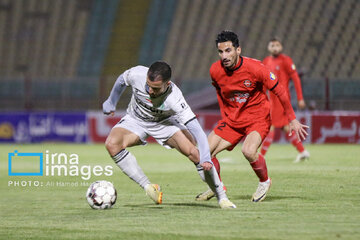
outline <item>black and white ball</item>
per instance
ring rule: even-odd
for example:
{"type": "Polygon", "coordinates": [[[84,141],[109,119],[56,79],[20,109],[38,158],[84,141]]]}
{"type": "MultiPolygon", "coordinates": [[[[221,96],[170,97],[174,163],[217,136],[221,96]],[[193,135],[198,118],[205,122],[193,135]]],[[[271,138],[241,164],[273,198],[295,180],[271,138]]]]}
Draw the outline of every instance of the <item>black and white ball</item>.
{"type": "Polygon", "coordinates": [[[95,182],[90,185],[87,191],[86,196],[88,202],[91,208],[96,209],[105,209],[110,208],[116,203],[117,195],[116,189],[114,187],[112,183],[104,180],[100,180],[95,182]]]}

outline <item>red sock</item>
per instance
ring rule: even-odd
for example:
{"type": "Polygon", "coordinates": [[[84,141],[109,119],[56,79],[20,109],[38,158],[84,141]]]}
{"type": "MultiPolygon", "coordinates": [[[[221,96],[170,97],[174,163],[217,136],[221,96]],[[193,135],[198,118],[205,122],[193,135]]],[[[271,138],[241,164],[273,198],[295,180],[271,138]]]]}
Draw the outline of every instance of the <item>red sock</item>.
{"type": "Polygon", "coordinates": [[[215,156],[211,159],[215,167],[219,177],[220,181],[223,181],[221,180],[220,171],[220,165],[218,159],[217,160],[216,156],[215,156]]]}
{"type": "Polygon", "coordinates": [[[272,143],[274,138],[275,133],[274,129],[273,131],[269,131],[268,135],[267,136],[264,140],[262,144],[262,146],[260,152],[264,157],[268,149],[272,143]]]}
{"type": "Polygon", "coordinates": [[[258,154],[258,159],[253,162],[250,163],[251,166],[258,177],[260,181],[260,182],[264,182],[268,180],[267,166],[266,165],[265,159],[262,154],[258,154]]]}
{"type": "Polygon", "coordinates": [[[299,153],[303,152],[305,150],[301,141],[298,140],[295,132],[293,131],[291,136],[287,136],[289,135],[287,134],[286,133],[288,141],[291,142],[292,145],[297,149],[299,153]]]}

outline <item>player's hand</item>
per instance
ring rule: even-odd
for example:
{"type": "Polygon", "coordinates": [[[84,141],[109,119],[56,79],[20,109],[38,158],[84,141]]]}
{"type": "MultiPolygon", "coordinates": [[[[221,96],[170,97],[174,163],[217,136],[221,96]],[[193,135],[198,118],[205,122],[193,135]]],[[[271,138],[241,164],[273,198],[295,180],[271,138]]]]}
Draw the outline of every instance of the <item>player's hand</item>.
{"type": "Polygon", "coordinates": [[[115,108],[115,107],[111,102],[109,99],[107,100],[103,103],[103,112],[104,114],[114,116],[115,108]]]}
{"type": "Polygon", "coordinates": [[[206,171],[208,171],[212,168],[213,164],[210,162],[205,162],[201,164],[202,168],[206,171]]]}
{"type": "Polygon", "coordinates": [[[300,100],[299,102],[298,100],[298,106],[300,110],[301,110],[305,109],[306,105],[304,100],[300,100]]]}
{"type": "Polygon", "coordinates": [[[290,137],[292,135],[292,131],[294,131],[296,135],[298,140],[300,141],[305,140],[305,139],[308,134],[306,130],[307,128],[308,130],[309,126],[302,124],[296,119],[295,119],[291,121],[289,125],[289,135],[290,137]]]}

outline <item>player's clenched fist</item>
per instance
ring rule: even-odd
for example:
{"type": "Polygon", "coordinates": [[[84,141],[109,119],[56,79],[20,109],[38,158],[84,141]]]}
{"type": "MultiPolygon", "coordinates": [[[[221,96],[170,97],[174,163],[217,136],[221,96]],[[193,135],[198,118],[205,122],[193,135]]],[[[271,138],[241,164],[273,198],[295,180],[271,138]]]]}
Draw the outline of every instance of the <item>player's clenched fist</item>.
{"type": "Polygon", "coordinates": [[[103,104],[103,112],[104,114],[113,116],[115,111],[115,108],[114,103],[113,105],[109,99],[107,99],[103,104]]]}

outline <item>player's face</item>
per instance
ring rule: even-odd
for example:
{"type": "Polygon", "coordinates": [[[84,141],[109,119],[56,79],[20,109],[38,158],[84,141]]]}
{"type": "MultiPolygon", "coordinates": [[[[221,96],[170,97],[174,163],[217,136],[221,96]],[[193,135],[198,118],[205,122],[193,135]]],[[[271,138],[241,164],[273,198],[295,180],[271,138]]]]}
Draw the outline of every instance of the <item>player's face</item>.
{"type": "Polygon", "coordinates": [[[170,84],[170,81],[164,82],[160,79],[162,78],[156,78],[155,81],[150,81],[148,77],[147,79],[147,84],[149,88],[148,87],[148,92],[150,96],[150,97],[154,98],[159,96],[163,94],[167,89],[170,84]]]}
{"type": "Polygon", "coordinates": [[[241,52],[241,48],[239,47],[235,48],[230,40],[226,42],[224,42],[218,43],[218,53],[224,67],[231,69],[235,67],[239,60],[239,57],[241,52]]]}
{"type": "Polygon", "coordinates": [[[268,51],[269,51],[271,55],[275,56],[279,55],[282,51],[282,44],[278,41],[271,41],[270,43],[269,41],[268,47],[268,51]]]}

